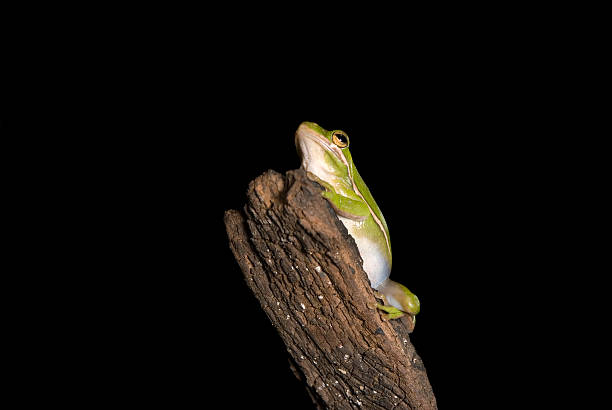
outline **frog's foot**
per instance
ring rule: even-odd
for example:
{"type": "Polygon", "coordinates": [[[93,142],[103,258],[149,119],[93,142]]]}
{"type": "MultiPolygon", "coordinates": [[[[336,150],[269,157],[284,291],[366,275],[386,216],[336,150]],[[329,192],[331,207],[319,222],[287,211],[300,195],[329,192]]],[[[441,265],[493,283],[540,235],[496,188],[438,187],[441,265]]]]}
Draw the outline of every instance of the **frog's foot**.
{"type": "Polygon", "coordinates": [[[387,320],[396,319],[401,317],[405,315],[405,313],[395,307],[387,305],[377,304],[376,307],[381,310],[387,313],[383,315],[387,320]]]}
{"type": "Polygon", "coordinates": [[[382,315],[387,319],[393,319],[401,317],[404,315],[404,312],[401,310],[388,304],[387,299],[384,294],[374,289],[374,294],[377,299],[381,299],[384,304],[376,303],[372,306],[369,305],[367,306],[373,309],[380,309],[388,314],[382,315]]]}
{"type": "Polygon", "coordinates": [[[409,289],[402,285],[391,280],[387,280],[377,289],[379,294],[385,296],[381,298],[384,302],[384,305],[388,305],[396,307],[399,310],[409,314],[412,316],[416,316],[420,310],[420,303],[416,295],[413,294],[409,289]]]}
{"type": "Polygon", "coordinates": [[[408,318],[408,333],[412,333],[415,327],[416,320],[415,316],[409,313],[403,311],[392,306],[377,304],[376,308],[388,313],[382,315],[386,321],[387,320],[398,319],[402,317],[408,318]]]}

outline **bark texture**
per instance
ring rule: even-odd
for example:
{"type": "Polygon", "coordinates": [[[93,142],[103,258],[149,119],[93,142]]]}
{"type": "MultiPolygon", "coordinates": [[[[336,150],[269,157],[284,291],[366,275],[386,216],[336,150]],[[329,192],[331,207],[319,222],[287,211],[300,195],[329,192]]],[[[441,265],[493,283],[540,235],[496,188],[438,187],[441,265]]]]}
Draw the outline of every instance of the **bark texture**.
{"type": "Polygon", "coordinates": [[[412,322],[407,318],[388,321],[373,307],[376,302],[355,243],[321,194],[321,187],[308,179],[301,169],[282,175],[273,171],[268,171],[250,183],[244,212],[230,210],[225,212],[225,222],[231,248],[249,286],[287,347],[293,372],[305,383],[316,408],[343,409],[363,408],[374,409],[436,409],[436,402],[422,362],[409,340],[412,322]]]}

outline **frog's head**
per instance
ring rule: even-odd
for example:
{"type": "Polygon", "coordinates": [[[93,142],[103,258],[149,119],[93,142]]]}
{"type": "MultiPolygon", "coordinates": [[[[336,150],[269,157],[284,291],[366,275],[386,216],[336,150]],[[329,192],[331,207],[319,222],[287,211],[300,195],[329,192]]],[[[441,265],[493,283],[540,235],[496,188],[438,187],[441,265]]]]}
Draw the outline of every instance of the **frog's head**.
{"type": "Polygon", "coordinates": [[[315,175],[322,180],[334,185],[339,180],[345,180],[350,178],[350,171],[352,160],[349,149],[349,139],[346,133],[340,130],[327,131],[314,122],[302,122],[297,130],[295,137],[295,143],[302,160],[302,168],[307,171],[315,175]]]}

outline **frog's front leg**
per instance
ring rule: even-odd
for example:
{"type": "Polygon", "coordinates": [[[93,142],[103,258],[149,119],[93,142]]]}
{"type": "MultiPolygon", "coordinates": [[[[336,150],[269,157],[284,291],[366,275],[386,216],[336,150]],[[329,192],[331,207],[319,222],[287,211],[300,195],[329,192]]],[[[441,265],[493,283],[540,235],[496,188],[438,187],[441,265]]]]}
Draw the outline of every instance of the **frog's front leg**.
{"type": "Polygon", "coordinates": [[[346,196],[337,193],[332,185],[321,179],[308,171],[308,177],[321,185],[325,189],[322,193],[322,195],[330,204],[337,214],[343,217],[355,220],[362,220],[369,216],[370,216],[370,210],[367,204],[363,200],[350,198],[346,196]]]}

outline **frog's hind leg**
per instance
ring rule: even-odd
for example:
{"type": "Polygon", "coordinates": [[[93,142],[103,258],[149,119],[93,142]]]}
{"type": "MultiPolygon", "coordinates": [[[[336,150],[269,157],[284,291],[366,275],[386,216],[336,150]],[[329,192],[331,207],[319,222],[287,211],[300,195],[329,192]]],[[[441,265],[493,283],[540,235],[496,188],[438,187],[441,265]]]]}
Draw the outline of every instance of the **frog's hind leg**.
{"type": "Polygon", "coordinates": [[[388,320],[392,319],[396,319],[401,317],[405,315],[405,312],[389,304],[384,294],[378,291],[375,291],[375,297],[382,300],[384,304],[377,303],[375,307],[387,313],[383,316],[388,320]]]}
{"type": "Polygon", "coordinates": [[[388,320],[395,319],[399,318],[405,315],[405,313],[395,307],[387,305],[377,304],[377,308],[388,313],[383,316],[388,320]]]}

